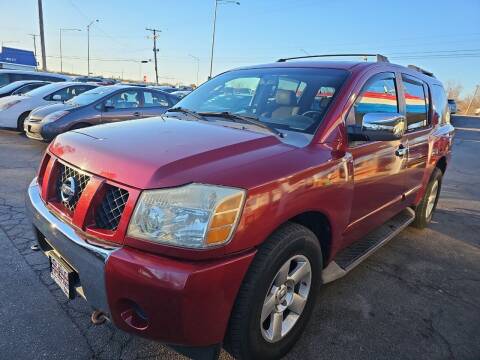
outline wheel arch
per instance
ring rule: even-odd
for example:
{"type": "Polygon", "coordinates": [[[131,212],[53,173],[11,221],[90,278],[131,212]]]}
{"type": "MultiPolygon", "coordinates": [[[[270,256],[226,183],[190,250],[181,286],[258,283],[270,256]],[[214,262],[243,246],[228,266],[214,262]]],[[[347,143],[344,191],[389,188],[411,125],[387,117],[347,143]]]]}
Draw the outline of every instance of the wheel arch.
{"type": "Polygon", "coordinates": [[[447,165],[447,160],[445,156],[442,156],[437,162],[435,167],[440,169],[442,172],[442,174],[445,174],[446,169],[447,165]]]}
{"type": "Polygon", "coordinates": [[[332,241],[332,229],[331,224],[328,218],[324,213],[317,211],[307,211],[294,216],[287,221],[299,224],[307,228],[315,234],[319,242],[322,252],[323,262],[324,267],[330,257],[332,241]]]}

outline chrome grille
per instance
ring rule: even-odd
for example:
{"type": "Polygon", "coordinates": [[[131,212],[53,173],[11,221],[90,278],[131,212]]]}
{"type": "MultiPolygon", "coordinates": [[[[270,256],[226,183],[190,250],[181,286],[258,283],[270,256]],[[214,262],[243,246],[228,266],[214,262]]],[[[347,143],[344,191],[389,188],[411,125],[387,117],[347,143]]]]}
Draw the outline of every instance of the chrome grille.
{"type": "Polygon", "coordinates": [[[129,195],[128,191],[114,186],[108,185],[108,188],[105,194],[105,196],[101,204],[97,210],[95,214],[95,222],[97,227],[103,229],[111,230],[113,231],[117,229],[120,219],[125,207],[129,195]]]}
{"type": "Polygon", "coordinates": [[[68,210],[73,211],[76,207],[79,200],[82,194],[90,179],[90,176],[80,172],[64,164],[60,164],[60,173],[57,179],[56,190],[57,198],[68,210]],[[75,190],[72,198],[66,201],[62,199],[62,185],[70,178],[74,179],[75,186],[75,190]]]}

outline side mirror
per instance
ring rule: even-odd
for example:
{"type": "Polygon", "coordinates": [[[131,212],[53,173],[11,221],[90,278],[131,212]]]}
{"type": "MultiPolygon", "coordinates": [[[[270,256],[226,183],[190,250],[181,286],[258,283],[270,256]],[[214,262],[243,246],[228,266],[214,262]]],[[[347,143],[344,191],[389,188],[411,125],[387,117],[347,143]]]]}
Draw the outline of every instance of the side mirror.
{"type": "Polygon", "coordinates": [[[361,132],[362,136],[370,141],[391,141],[400,139],[403,135],[406,129],[406,117],[398,113],[366,113],[363,118],[361,132]]]}
{"type": "Polygon", "coordinates": [[[62,99],[61,95],[57,94],[55,94],[54,96],[53,94],[52,100],[57,101],[61,101],[62,99]]]}

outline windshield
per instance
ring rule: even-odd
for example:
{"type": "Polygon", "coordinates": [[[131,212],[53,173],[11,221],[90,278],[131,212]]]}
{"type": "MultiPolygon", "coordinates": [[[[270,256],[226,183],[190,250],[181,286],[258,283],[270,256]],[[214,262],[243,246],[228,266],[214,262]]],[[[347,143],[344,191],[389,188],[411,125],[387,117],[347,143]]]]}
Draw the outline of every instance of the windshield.
{"type": "Polygon", "coordinates": [[[118,89],[118,87],[113,88],[108,86],[104,87],[96,88],[85,92],[65,102],[70,105],[77,106],[83,106],[88,105],[100,99],[118,89]]]}
{"type": "Polygon", "coordinates": [[[281,130],[313,134],[321,121],[331,100],[346,78],[348,73],[344,70],[330,69],[296,68],[261,68],[255,69],[237,70],[225,73],[209,81],[180,101],[176,106],[194,111],[208,116],[208,112],[229,112],[234,114],[254,116],[271,127],[281,130]]]}

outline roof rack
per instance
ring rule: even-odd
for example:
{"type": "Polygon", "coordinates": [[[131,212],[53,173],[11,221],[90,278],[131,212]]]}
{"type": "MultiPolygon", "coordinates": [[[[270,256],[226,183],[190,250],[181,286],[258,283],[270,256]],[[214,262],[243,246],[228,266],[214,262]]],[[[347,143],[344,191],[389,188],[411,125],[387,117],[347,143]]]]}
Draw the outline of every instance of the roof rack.
{"type": "Polygon", "coordinates": [[[425,75],[435,78],[434,74],[431,72],[421,68],[415,65],[408,65],[408,68],[412,69],[424,74],[425,75]]]}
{"type": "Polygon", "coordinates": [[[285,58],[278,59],[277,62],[285,62],[290,60],[303,59],[309,58],[328,57],[350,57],[354,56],[369,57],[375,56],[377,62],[389,62],[388,58],[386,56],[379,54],[367,54],[356,53],[352,54],[329,54],[311,55],[295,57],[285,58]]]}

